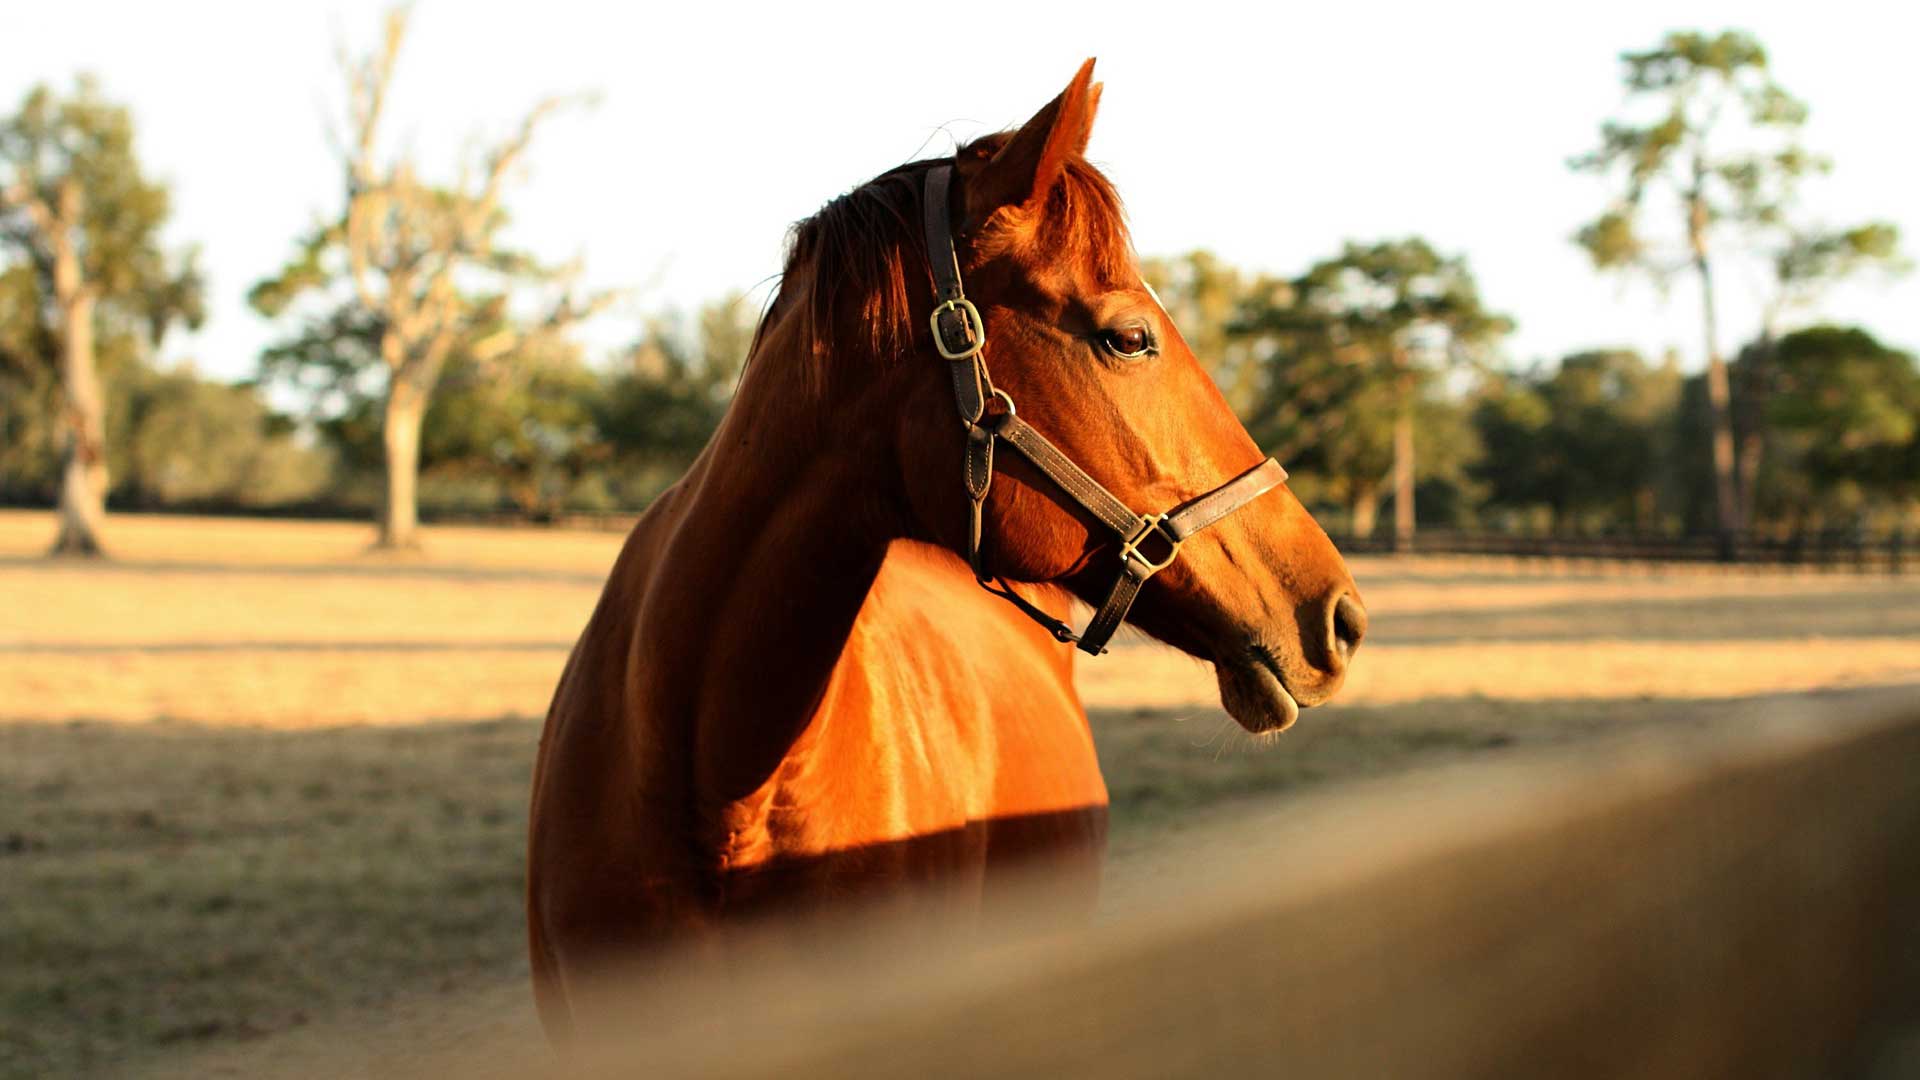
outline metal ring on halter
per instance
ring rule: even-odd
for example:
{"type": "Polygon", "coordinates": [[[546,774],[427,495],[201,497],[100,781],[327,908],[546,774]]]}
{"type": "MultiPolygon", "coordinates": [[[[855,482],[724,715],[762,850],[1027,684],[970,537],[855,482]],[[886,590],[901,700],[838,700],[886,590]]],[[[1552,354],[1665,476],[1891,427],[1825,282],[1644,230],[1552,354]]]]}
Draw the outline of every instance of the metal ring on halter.
{"type": "MultiPolygon", "coordinates": [[[[1010,417],[1017,417],[1017,409],[1012,398],[1003,389],[995,388],[990,390],[989,399],[997,398],[1006,404],[1006,415],[1010,417]]],[[[961,419],[961,426],[968,431],[983,430],[982,425],[986,418],[984,410],[979,420],[968,421],[963,415],[961,419]]]]}

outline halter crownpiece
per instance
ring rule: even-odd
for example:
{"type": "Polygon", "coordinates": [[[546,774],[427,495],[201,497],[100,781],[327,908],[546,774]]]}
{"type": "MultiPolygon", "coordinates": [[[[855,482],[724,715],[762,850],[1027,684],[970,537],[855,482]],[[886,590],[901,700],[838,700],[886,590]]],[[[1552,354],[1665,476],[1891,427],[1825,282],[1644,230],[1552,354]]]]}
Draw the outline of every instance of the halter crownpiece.
{"type": "Polygon", "coordinates": [[[951,165],[938,165],[927,172],[923,223],[937,300],[930,321],[936,351],[949,363],[958,411],[966,433],[964,483],[971,504],[967,559],[980,586],[1010,602],[1062,642],[1070,642],[1091,655],[1101,655],[1149,577],[1172,564],[1185,540],[1239,510],[1284,481],[1288,473],[1271,457],[1218,487],[1160,514],[1137,514],[1020,418],[1012,396],[992,385],[985,362],[986,326],[980,313],[964,295],[950,217],[951,165]],[[981,549],[983,506],[992,482],[994,447],[1003,441],[1120,538],[1118,577],[1085,631],[1078,634],[1014,590],[1007,581],[986,569],[981,549]],[[1006,410],[988,413],[989,404],[997,398],[1006,410]]]}

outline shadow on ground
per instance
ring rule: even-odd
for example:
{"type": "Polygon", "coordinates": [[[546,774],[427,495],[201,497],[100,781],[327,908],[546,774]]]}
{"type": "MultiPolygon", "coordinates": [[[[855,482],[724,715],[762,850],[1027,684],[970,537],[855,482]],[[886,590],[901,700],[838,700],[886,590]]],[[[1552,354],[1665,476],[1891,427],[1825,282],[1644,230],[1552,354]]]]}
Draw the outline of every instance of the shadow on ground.
{"type": "MultiPolygon", "coordinates": [[[[390,1003],[495,986],[510,1024],[532,1024],[524,999],[521,881],[527,783],[539,726],[523,720],[291,732],[180,726],[0,725],[0,1074],[26,1077],[193,1068],[204,1053],[358,1013],[379,1019],[390,1003]]],[[[1103,710],[1093,718],[1113,801],[1109,894],[1124,904],[1131,860],[1201,820],[1234,813],[1236,800],[1277,797],[1344,780],[1395,774],[1427,764],[1657,724],[1673,733],[1777,705],[1781,697],[1723,700],[1504,702],[1437,700],[1390,707],[1311,709],[1291,733],[1256,740],[1217,711],[1103,710]]]]}

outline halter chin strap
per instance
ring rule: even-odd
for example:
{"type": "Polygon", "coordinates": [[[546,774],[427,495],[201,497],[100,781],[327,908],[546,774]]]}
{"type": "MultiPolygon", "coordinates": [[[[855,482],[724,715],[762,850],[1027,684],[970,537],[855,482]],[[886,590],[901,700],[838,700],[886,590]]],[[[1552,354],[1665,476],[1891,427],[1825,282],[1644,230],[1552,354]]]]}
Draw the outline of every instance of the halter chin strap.
{"type": "Polygon", "coordinates": [[[1184,541],[1243,507],[1283,482],[1288,474],[1272,457],[1211,491],[1158,514],[1137,514],[1019,417],[1012,397],[992,385],[985,363],[986,328],[980,313],[964,296],[950,218],[951,165],[939,165],[927,172],[924,225],[937,302],[930,320],[936,350],[949,362],[959,416],[966,430],[964,484],[971,504],[967,551],[970,565],[980,586],[1009,601],[1061,641],[1075,643],[1088,654],[1099,655],[1124,619],[1145,581],[1175,560],[1184,541]],[[1087,628],[1079,634],[1020,595],[1007,581],[986,569],[981,549],[983,507],[993,478],[995,444],[1005,442],[1119,538],[1119,575],[1087,628]],[[1005,411],[989,409],[997,398],[1005,411]]]}

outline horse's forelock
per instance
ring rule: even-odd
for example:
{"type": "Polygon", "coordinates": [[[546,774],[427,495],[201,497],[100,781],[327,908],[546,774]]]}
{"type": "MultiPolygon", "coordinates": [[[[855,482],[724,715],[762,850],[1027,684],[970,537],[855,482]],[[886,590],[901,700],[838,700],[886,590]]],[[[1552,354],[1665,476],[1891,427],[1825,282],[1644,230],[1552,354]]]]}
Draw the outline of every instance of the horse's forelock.
{"type": "MultiPolygon", "coordinates": [[[[880,363],[908,352],[916,332],[911,320],[916,296],[932,296],[933,286],[922,226],[925,171],[949,159],[934,159],[903,165],[833,200],[793,227],[780,294],[763,319],[761,333],[776,315],[793,310],[801,320],[810,387],[823,386],[831,359],[855,349],[880,363]]],[[[1138,277],[1121,201],[1110,182],[1090,164],[1076,157],[1068,161],[1062,179],[1050,191],[1038,222],[1031,223],[1031,241],[1040,252],[1083,252],[1098,280],[1112,287],[1125,287],[1138,277]]],[[[992,135],[961,148],[957,156],[990,156],[1004,135],[992,135]]]]}

